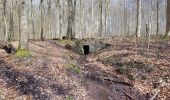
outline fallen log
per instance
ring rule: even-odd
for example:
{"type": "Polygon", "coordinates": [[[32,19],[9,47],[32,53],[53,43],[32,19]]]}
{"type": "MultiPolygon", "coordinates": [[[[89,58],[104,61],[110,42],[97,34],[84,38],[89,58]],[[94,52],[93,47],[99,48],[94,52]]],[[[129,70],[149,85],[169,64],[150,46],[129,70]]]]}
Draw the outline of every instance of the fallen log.
{"type": "Polygon", "coordinates": [[[116,77],[112,78],[114,77],[111,78],[107,76],[105,78],[105,76],[101,74],[89,73],[87,76],[91,79],[100,81],[104,82],[102,81],[109,81],[113,83],[120,84],[132,87],[135,85],[132,83],[121,80],[116,77]]]}
{"type": "Polygon", "coordinates": [[[104,80],[113,82],[119,84],[123,84],[124,85],[133,87],[134,85],[131,83],[130,83],[123,81],[111,78],[107,77],[103,77],[104,80]]]}

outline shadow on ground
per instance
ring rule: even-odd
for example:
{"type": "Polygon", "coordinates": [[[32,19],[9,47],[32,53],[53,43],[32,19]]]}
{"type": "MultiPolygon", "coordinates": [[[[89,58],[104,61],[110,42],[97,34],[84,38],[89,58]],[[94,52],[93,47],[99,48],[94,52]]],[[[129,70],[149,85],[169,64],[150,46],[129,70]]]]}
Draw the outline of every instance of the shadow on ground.
{"type": "Polygon", "coordinates": [[[1,59],[0,62],[0,78],[1,78],[5,81],[6,85],[7,88],[11,88],[17,91],[19,95],[31,95],[33,99],[34,100],[50,100],[50,94],[49,94],[43,89],[47,89],[50,88],[50,89],[54,95],[65,95],[65,90],[62,85],[56,84],[50,84],[46,82],[42,79],[36,79],[34,75],[28,72],[21,72],[13,68],[13,67],[6,64],[1,59]]]}

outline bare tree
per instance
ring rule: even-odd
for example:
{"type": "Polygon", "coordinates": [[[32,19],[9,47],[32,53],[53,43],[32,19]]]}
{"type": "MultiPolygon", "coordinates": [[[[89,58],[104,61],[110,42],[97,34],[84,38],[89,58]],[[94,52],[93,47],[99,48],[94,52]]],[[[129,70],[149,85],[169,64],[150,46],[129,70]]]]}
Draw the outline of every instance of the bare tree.
{"type": "Polygon", "coordinates": [[[108,29],[107,24],[108,20],[109,12],[110,7],[109,7],[111,0],[105,0],[105,35],[107,35],[107,27],[108,29]]]}
{"type": "Polygon", "coordinates": [[[30,7],[31,11],[31,19],[32,29],[33,39],[35,39],[35,35],[34,22],[34,13],[33,4],[33,0],[31,0],[31,9],[30,7]]]}
{"type": "Polygon", "coordinates": [[[136,33],[136,37],[140,37],[141,35],[141,27],[142,23],[141,25],[142,20],[141,22],[142,16],[141,11],[142,7],[141,9],[141,2],[142,4],[141,0],[137,0],[137,26],[136,33]]]}
{"type": "Polygon", "coordinates": [[[76,0],[67,0],[68,4],[69,15],[68,16],[68,23],[67,34],[67,38],[73,40],[71,39],[75,38],[75,28],[74,30],[75,24],[75,18],[76,4],[76,0]]]}
{"type": "Polygon", "coordinates": [[[55,0],[55,4],[56,8],[58,8],[59,15],[58,13],[59,21],[59,33],[61,36],[62,30],[62,13],[61,4],[61,0],[55,0]]]}
{"type": "Polygon", "coordinates": [[[8,38],[9,41],[13,38],[14,34],[14,16],[13,5],[13,1],[11,1],[10,4],[10,16],[9,29],[9,40],[8,38]]]}
{"type": "Polygon", "coordinates": [[[9,42],[8,28],[7,24],[7,20],[6,9],[6,5],[7,1],[5,0],[3,0],[3,17],[4,29],[4,33],[5,37],[4,40],[6,43],[9,42]]]}
{"type": "Polygon", "coordinates": [[[157,36],[159,33],[159,2],[160,4],[159,0],[157,0],[156,6],[157,8],[157,13],[156,11],[157,15],[157,31],[156,29],[157,36]]]}
{"type": "Polygon", "coordinates": [[[164,36],[165,39],[170,33],[170,0],[167,0],[167,4],[166,13],[166,20],[167,18],[166,23],[166,34],[164,36]]]}
{"type": "Polygon", "coordinates": [[[98,1],[99,5],[99,12],[100,16],[99,14],[100,18],[100,22],[99,20],[100,24],[99,31],[99,35],[101,38],[103,31],[103,0],[100,0],[98,1]]]}
{"type": "Polygon", "coordinates": [[[41,16],[40,14],[41,19],[40,28],[40,36],[41,36],[40,38],[43,42],[45,38],[44,37],[44,22],[43,9],[43,0],[40,0],[40,8],[41,16]]]}
{"type": "Polygon", "coordinates": [[[19,13],[20,17],[20,26],[23,26],[19,29],[22,29],[20,31],[19,44],[19,48],[17,49],[23,49],[21,50],[25,49],[24,50],[26,49],[27,51],[28,47],[28,20],[27,18],[28,6],[27,7],[28,2],[27,4],[28,0],[22,0],[22,2],[18,5],[20,9],[19,13]]]}

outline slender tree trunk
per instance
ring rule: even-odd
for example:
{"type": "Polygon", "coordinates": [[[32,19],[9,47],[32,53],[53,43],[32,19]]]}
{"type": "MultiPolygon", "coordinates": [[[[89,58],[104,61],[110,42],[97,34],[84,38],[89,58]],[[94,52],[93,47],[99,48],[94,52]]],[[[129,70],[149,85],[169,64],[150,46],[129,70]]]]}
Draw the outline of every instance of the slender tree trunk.
{"type": "Polygon", "coordinates": [[[80,33],[81,33],[79,37],[84,38],[86,37],[86,34],[84,34],[86,30],[85,28],[84,19],[85,21],[85,17],[84,14],[85,16],[84,7],[85,7],[84,2],[83,0],[80,0],[80,11],[81,9],[80,14],[80,33]]]}
{"type": "Polygon", "coordinates": [[[43,0],[40,0],[40,6],[41,18],[40,31],[40,38],[43,42],[44,40],[44,23],[43,10],[43,0]]]}
{"type": "Polygon", "coordinates": [[[107,34],[107,1],[109,0],[105,0],[105,37],[107,34]]]}
{"type": "Polygon", "coordinates": [[[34,13],[33,4],[33,0],[31,0],[31,19],[32,29],[33,39],[35,39],[35,35],[34,22],[34,13]]]}
{"type": "Polygon", "coordinates": [[[3,0],[3,17],[4,29],[4,33],[5,37],[4,40],[7,44],[9,42],[9,38],[8,29],[7,22],[6,9],[6,5],[7,1],[5,0],[3,0]]]}
{"type": "Polygon", "coordinates": [[[156,4],[157,8],[157,28],[156,33],[158,37],[159,33],[159,0],[157,0],[157,6],[156,4]]]}
{"type": "Polygon", "coordinates": [[[94,36],[94,27],[95,23],[94,14],[94,0],[91,0],[91,6],[92,10],[91,14],[92,16],[92,20],[91,25],[92,23],[91,28],[91,36],[94,36]]]}
{"type": "Polygon", "coordinates": [[[72,13],[73,12],[72,9],[73,11],[72,6],[72,0],[67,0],[68,2],[68,10],[69,10],[68,23],[67,34],[67,38],[71,39],[72,37],[72,28],[73,30],[72,25],[73,27],[72,23],[73,24],[72,20],[73,22],[72,18],[73,20],[72,16],[73,18],[72,13]]]}
{"type": "Polygon", "coordinates": [[[123,17],[124,21],[123,19],[124,23],[124,30],[125,36],[128,36],[128,16],[129,18],[126,5],[126,1],[124,1],[124,19],[123,17]]]}
{"type": "Polygon", "coordinates": [[[141,35],[141,24],[142,20],[141,7],[142,7],[141,4],[142,3],[141,0],[137,0],[137,25],[136,32],[136,36],[138,39],[141,35]]]}
{"type": "MultiPolygon", "coordinates": [[[[146,24],[146,28],[147,38],[147,59],[150,59],[149,58],[149,54],[150,42],[151,30],[152,26],[151,28],[151,23],[149,22],[147,26],[146,24]]],[[[147,60],[147,61],[148,61],[149,60],[147,60]]]]}
{"type": "Polygon", "coordinates": [[[62,35],[62,13],[61,9],[62,11],[61,6],[61,1],[59,0],[58,1],[59,6],[58,4],[59,8],[59,34],[62,35]]]}
{"type": "Polygon", "coordinates": [[[10,23],[9,32],[10,32],[9,35],[9,42],[14,36],[14,21],[13,8],[13,1],[11,1],[10,7],[11,5],[10,10],[10,21],[9,25],[10,23]]]}
{"type": "MultiPolygon", "coordinates": [[[[82,0],[79,0],[80,6],[80,20],[79,18],[80,29],[79,38],[83,37],[82,36],[82,27],[83,29],[82,24],[82,9],[83,11],[82,6],[82,0]]],[[[93,1],[94,0],[92,0],[92,1],[93,1]]]]}
{"type": "Polygon", "coordinates": [[[166,20],[167,18],[166,23],[166,34],[164,36],[165,39],[170,33],[170,0],[167,0],[167,4],[166,13],[166,20]]]}
{"type": "Polygon", "coordinates": [[[52,12],[51,14],[51,9],[52,3],[51,5],[51,0],[46,1],[48,2],[48,6],[47,13],[46,22],[48,18],[48,23],[47,21],[48,25],[48,33],[47,31],[48,35],[49,33],[48,38],[53,39],[57,37],[55,35],[54,37],[51,31],[51,26],[52,20],[51,22],[52,19],[51,18],[52,12]]]}
{"type": "Polygon", "coordinates": [[[20,42],[21,36],[21,9],[20,5],[21,7],[20,0],[17,0],[17,6],[18,18],[18,27],[19,39],[20,43],[19,41],[19,47],[17,48],[20,48],[21,42],[20,44],[21,40],[20,42]]]}
{"type": "Polygon", "coordinates": [[[7,23],[7,19],[6,15],[4,15],[4,19],[5,31],[4,30],[5,34],[5,42],[9,42],[9,38],[8,29],[7,23]]]}
{"type": "Polygon", "coordinates": [[[108,26],[107,25],[108,21],[109,11],[110,7],[109,9],[110,1],[111,0],[105,0],[105,7],[106,5],[105,10],[105,36],[107,36],[108,30],[107,32],[108,26]]]}
{"type": "Polygon", "coordinates": [[[99,0],[99,9],[100,19],[99,23],[100,21],[99,33],[99,37],[101,37],[103,33],[103,0],[99,0]]]}

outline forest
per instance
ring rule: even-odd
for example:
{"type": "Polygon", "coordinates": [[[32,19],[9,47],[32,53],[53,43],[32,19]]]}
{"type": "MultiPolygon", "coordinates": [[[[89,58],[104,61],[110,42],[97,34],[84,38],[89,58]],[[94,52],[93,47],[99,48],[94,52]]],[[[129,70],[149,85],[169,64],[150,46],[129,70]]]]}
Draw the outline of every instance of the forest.
{"type": "Polygon", "coordinates": [[[170,0],[0,0],[0,100],[170,100],[170,0]]]}

